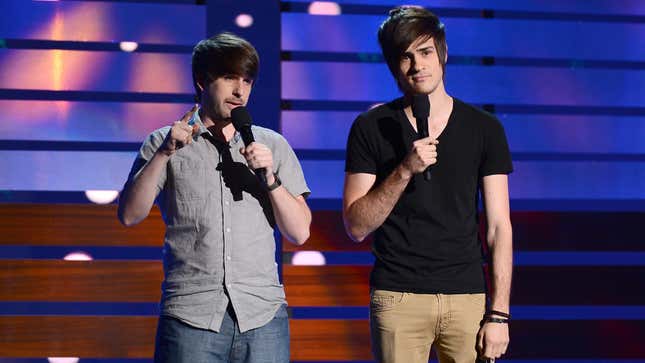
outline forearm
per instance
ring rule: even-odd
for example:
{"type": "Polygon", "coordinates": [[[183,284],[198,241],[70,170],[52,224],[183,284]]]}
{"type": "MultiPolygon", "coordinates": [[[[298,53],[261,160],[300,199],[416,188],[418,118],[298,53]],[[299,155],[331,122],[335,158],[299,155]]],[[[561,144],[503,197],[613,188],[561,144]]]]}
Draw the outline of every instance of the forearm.
{"type": "Polygon", "coordinates": [[[310,233],[310,226],[312,218],[311,212],[307,206],[302,196],[294,197],[285,187],[279,187],[269,192],[269,197],[271,202],[276,223],[282,235],[286,237],[291,243],[298,245],[304,244],[309,237],[310,233]]]}
{"type": "Polygon", "coordinates": [[[510,221],[499,224],[495,226],[489,227],[488,238],[488,244],[491,256],[491,277],[492,289],[490,298],[491,302],[490,309],[498,311],[508,313],[510,308],[510,295],[512,275],[513,256],[512,243],[512,229],[510,221]]]}
{"type": "Polygon", "coordinates": [[[360,243],[368,235],[382,225],[391,212],[410,181],[413,175],[401,166],[399,166],[377,187],[373,189],[363,196],[352,203],[344,209],[344,220],[346,231],[353,240],[360,243]]]}
{"type": "Polygon", "coordinates": [[[156,197],[157,191],[157,183],[164,169],[165,164],[168,162],[169,156],[162,153],[155,153],[150,161],[144,165],[136,177],[125,185],[119,200],[118,213],[119,220],[126,226],[131,226],[137,224],[147,217],[156,197]]]}

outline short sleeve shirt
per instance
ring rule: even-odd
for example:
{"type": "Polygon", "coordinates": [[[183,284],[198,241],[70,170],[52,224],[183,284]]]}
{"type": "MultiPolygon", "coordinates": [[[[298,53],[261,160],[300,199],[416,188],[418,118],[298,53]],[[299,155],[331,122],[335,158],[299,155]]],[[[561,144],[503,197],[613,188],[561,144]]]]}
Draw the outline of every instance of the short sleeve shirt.
{"type": "MultiPolygon", "coordinates": [[[[478,191],[482,177],[494,174],[509,174],[512,170],[512,162],[503,128],[496,117],[454,98],[453,109],[445,128],[438,138],[437,163],[431,166],[431,180],[425,181],[422,174],[415,175],[382,225],[375,232],[372,250],[376,258],[370,281],[373,288],[420,293],[483,293],[485,287],[481,263],[482,259],[481,244],[478,238],[478,191]]],[[[402,99],[397,99],[360,115],[353,124],[347,143],[346,172],[372,174],[376,176],[376,185],[382,182],[406,157],[418,135],[403,112],[402,99]]]]}
{"type": "MultiPolygon", "coordinates": [[[[267,192],[248,167],[246,161],[239,151],[244,145],[238,132],[229,143],[215,139],[204,126],[196,112],[194,121],[201,129],[192,142],[172,155],[157,184],[158,194],[157,199],[166,227],[163,251],[164,279],[162,286],[161,314],[175,317],[194,327],[218,331],[229,301],[232,305],[242,332],[262,326],[272,319],[278,308],[285,303],[284,289],[279,281],[275,259],[274,216],[267,192]]],[[[306,196],[310,193],[296,155],[283,137],[270,129],[254,126],[252,130],[257,142],[265,144],[272,150],[275,171],[282,181],[282,185],[294,196],[306,196]]],[[[129,177],[134,178],[162,143],[171,127],[166,127],[152,132],[142,145],[129,177]]]]}

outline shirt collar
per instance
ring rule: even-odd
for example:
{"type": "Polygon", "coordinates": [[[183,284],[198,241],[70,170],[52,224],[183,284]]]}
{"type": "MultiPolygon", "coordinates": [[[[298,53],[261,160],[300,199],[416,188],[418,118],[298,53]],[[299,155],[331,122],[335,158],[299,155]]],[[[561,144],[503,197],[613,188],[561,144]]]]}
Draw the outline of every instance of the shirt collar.
{"type": "MultiPolygon", "coordinates": [[[[208,133],[209,135],[214,137],[210,131],[204,125],[199,115],[199,111],[201,108],[200,106],[188,122],[190,126],[196,124],[199,126],[199,132],[192,137],[195,142],[198,138],[198,137],[204,134],[204,133],[208,133]]],[[[232,141],[232,143],[238,143],[241,138],[241,134],[237,131],[235,131],[232,141]]]]}

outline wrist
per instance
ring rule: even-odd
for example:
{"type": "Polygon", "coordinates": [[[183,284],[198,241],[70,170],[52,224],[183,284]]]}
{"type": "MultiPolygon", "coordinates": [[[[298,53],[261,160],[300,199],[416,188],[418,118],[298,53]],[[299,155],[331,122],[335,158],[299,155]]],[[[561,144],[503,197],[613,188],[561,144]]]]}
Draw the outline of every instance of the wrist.
{"type": "Polygon", "coordinates": [[[504,318],[493,317],[489,316],[486,316],[482,319],[481,324],[482,325],[488,323],[505,324],[509,324],[510,319],[504,318]]]}
{"type": "Polygon", "coordinates": [[[400,179],[403,180],[408,181],[412,178],[413,174],[413,172],[407,167],[405,163],[401,163],[397,169],[397,173],[400,179]]]}
{"type": "Polygon", "coordinates": [[[267,187],[270,185],[274,184],[276,179],[275,174],[270,172],[266,172],[266,177],[267,187]]]}
{"type": "Polygon", "coordinates": [[[162,146],[154,153],[161,157],[167,159],[171,157],[174,152],[174,150],[171,150],[163,146],[162,146]]]}
{"type": "Polygon", "coordinates": [[[509,319],[511,318],[511,316],[507,309],[490,309],[486,312],[485,316],[498,317],[509,319]]]}
{"type": "Polygon", "coordinates": [[[264,187],[270,192],[276,189],[282,185],[281,181],[277,174],[273,173],[267,175],[267,185],[264,187]]]}

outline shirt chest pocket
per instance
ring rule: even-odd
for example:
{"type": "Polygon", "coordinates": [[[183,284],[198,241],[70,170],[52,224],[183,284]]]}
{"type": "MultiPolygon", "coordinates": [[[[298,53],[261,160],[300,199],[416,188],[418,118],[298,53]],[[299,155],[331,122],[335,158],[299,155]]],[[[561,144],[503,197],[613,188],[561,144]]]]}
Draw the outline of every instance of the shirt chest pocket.
{"type": "Polygon", "coordinates": [[[177,199],[181,201],[203,199],[206,194],[205,167],[202,163],[197,160],[179,159],[170,163],[171,172],[174,182],[174,191],[177,199]]]}

